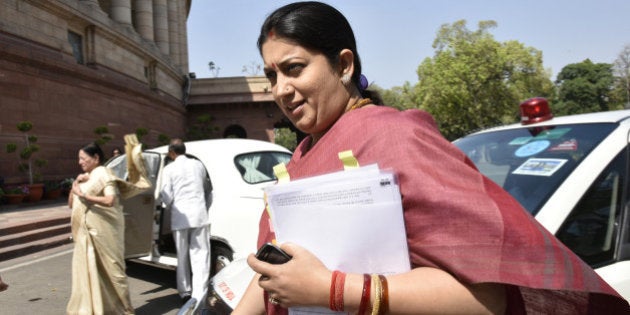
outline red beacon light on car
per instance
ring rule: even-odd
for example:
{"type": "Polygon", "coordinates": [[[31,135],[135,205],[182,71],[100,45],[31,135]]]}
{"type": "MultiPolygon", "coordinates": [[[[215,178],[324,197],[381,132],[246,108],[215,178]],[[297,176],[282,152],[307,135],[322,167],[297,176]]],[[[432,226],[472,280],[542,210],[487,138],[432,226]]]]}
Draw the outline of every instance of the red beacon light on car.
{"type": "Polygon", "coordinates": [[[553,118],[548,102],[545,98],[539,97],[536,97],[528,99],[520,104],[521,122],[522,125],[526,125],[545,121],[549,120],[553,118]]]}

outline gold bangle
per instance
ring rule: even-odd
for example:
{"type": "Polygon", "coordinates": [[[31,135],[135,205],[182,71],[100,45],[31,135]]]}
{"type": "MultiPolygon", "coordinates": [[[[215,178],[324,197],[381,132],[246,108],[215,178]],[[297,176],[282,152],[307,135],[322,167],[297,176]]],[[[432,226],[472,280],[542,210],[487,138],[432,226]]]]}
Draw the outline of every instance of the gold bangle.
{"type": "Polygon", "coordinates": [[[374,293],[374,301],[372,304],[372,308],[371,315],[379,315],[379,311],[381,306],[382,294],[382,287],[381,282],[377,274],[372,274],[371,277],[372,277],[372,281],[370,282],[374,283],[375,288],[374,293]]]}

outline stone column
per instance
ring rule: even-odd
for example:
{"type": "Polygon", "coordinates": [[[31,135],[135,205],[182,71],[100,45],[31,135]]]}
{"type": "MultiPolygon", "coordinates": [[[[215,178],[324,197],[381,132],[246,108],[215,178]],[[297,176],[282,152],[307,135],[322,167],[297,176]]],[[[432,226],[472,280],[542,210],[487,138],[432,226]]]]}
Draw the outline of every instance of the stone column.
{"type": "Polygon", "coordinates": [[[113,20],[122,24],[132,26],[131,13],[131,0],[111,0],[111,11],[110,13],[113,20]]]}
{"type": "Polygon", "coordinates": [[[153,9],[153,5],[152,0],[134,0],[134,16],[135,26],[138,33],[145,39],[150,41],[154,41],[154,32],[153,9]]]}
{"type": "Polygon", "coordinates": [[[178,23],[180,22],[179,7],[178,0],[167,0],[168,14],[168,20],[169,42],[169,51],[171,58],[175,65],[180,66],[181,64],[179,48],[180,42],[178,32],[178,23]]]}
{"type": "Polygon", "coordinates": [[[188,59],[188,53],[187,30],[187,20],[188,14],[186,6],[186,1],[180,1],[179,6],[180,4],[180,13],[179,15],[180,19],[179,23],[180,53],[181,54],[180,59],[181,63],[180,64],[181,69],[184,74],[188,74],[189,70],[188,59]]]}
{"type": "Polygon", "coordinates": [[[85,30],[85,49],[86,47],[85,59],[86,65],[91,66],[96,66],[96,35],[95,36],[96,30],[96,25],[88,25],[85,30]]]}
{"type": "Polygon", "coordinates": [[[169,28],[167,6],[167,0],[154,0],[153,5],[154,32],[155,41],[160,50],[165,54],[168,55],[170,50],[169,43],[169,28]]]}

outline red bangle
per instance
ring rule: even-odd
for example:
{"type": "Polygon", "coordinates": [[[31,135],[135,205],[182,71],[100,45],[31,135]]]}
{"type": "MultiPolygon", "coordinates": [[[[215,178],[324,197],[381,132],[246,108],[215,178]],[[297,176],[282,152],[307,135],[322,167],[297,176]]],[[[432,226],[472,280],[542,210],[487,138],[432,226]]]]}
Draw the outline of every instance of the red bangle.
{"type": "Polygon", "coordinates": [[[388,298],[389,300],[388,291],[388,285],[386,277],[383,275],[379,275],[379,278],[381,282],[382,286],[382,306],[379,311],[380,314],[386,314],[388,311],[388,298]]]}
{"type": "Polygon", "coordinates": [[[340,272],[337,270],[336,270],[332,272],[331,283],[329,299],[329,307],[331,310],[335,310],[334,300],[335,298],[335,291],[336,279],[340,272]]]}
{"type": "Polygon", "coordinates": [[[340,272],[336,279],[334,300],[335,310],[338,311],[343,311],[344,309],[344,290],[346,273],[340,272]]]}
{"type": "Polygon", "coordinates": [[[369,303],[370,298],[371,280],[371,276],[368,274],[364,274],[364,278],[362,294],[360,303],[359,308],[358,315],[363,315],[365,312],[369,303]]]}

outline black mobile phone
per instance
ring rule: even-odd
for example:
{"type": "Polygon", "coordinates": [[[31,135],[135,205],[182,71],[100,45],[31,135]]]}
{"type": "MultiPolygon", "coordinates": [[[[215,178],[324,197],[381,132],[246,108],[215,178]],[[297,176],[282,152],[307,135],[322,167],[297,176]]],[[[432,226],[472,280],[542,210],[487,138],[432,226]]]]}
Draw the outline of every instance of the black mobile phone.
{"type": "Polygon", "coordinates": [[[277,246],[271,243],[267,243],[260,247],[256,255],[259,260],[265,261],[272,264],[281,264],[285,263],[291,259],[292,257],[285,252],[277,246]]]}

